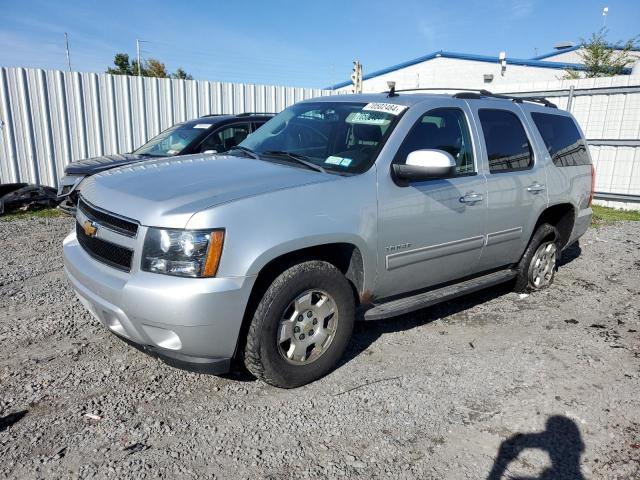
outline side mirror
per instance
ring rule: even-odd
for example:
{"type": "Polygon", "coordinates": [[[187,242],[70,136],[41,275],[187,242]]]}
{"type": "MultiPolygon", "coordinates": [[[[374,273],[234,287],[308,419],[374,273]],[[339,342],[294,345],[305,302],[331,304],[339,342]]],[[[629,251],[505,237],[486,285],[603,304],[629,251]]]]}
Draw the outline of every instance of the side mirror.
{"type": "Polygon", "coordinates": [[[412,151],[407,157],[405,164],[393,164],[392,167],[395,178],[403,182],[420,181],[431,179],[455,177],[456,163],[453,157],[447,152],[441,150],[429,149],[412,151]]]}

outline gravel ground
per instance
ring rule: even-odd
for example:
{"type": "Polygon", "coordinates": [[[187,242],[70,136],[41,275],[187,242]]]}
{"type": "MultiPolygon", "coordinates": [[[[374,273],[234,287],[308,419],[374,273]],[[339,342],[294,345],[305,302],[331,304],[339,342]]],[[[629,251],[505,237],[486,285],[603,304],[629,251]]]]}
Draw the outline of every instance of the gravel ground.
{"type": "Polygon", "coordinates": [[[62,272],[61,241],[73,224],[68,218],[34,219],[0,221],[0,478],[315,478],[319,477],[412,478],[514,478],[522,475],[546,478],[640,478],[640,222],[616,224],[591,231],[565,257],[553,287],[543,292],[523,297],[498,287],[391,321],[357,325],[349,353],[336,371],[316,383],[291,391],[275,389],[239,373],[222,378],[174,370],[123,343],[100,326],[77,301],[62,272]]]}

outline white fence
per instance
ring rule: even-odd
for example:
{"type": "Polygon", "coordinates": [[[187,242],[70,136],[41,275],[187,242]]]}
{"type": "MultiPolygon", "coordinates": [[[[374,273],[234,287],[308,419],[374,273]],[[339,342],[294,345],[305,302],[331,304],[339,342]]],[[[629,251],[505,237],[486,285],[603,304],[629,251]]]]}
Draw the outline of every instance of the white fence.
{"type": "Polygon", "coordinates": [[[559,108],[570,110],[581,126],[588,141],[596,172],[596,203],[627,209],[640,209],[640,75],[630,75],[616,77],[513,84],[501,87],[499,91],[528,96],[543,97],[557,104],[559,108]]]}
{"type": "Polygon", "coordinates": [[[75,160],[112,153],[129,152],[175,123],[207,114],[254,112],[277,112],[294,103],[304,99],[333,93],[318,89],[124,76],[18,68],[0,68],[0,183],[25,182],[56,186],[65,166],[75,160]]]}

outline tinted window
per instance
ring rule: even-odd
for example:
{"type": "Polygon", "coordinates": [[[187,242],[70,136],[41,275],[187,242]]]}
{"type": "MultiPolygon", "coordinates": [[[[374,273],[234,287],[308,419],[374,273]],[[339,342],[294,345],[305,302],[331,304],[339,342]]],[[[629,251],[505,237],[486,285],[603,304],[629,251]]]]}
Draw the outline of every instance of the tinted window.
{"type": "Polygon", "coordinates": [[[529,168],[533,162],[533,153],[522,123],[514,113],[505,110],[483,109],[478,111],[487,149],[490,171],[492,173],[496,173],[529,168]]]}
{"type": "Polygon", "coordinates": [[[558,115],[539,113],[531,113],[532,117],[543,139],[547,149],[555,165],[561,167],[584,165],[590,165],[590,160],[585,141],[581,136],[573,120],[569,117],[558,115]]]}
{"type": "Polygon", "coordinates": [[[410,152],[425,149],[434,149],[446,151],[452,155],[456,162],[456,175],[463,175],[475,172],[474,165],[473,152],[468,125],[464,114],[461,110],[452,108],[443,108],[430,111],[418,120],[400,147],[396,156],[396,161],[403,164],[410,152]]]}
{"type": "Polygon", "coordinates": [[[243,141],[249,135],[249,127],[248,123],[243,125],[235,125],[223,128],[213,133],[203,141],[198,150],[199,152],[212,151],[219,153],[225,152],[243,141]]]}

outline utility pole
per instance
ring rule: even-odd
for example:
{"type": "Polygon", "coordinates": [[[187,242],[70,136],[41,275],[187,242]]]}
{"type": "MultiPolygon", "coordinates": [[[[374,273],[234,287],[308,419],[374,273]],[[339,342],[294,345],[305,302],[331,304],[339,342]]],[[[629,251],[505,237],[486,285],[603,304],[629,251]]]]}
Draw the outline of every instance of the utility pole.
{"type": "Polygon", "coordinates": [[[69,48],[68,35],[66,31],[64,34],[65,35],[66,53],[67,63],[68,67],[68,71],[71,72],[71,65],[69,48]]]}
{"type": "Polygon", "coordinates": [[[362,93],[362,66],[358,59],[353,62],[354,65],[351,76],[352,84],[352,93],[362,93]]]}
{"type": "Polygon", "coordinates": [[[138,76],[141,76],[141,64],[140,45],[140,40],[138,39],[136,39],[137,53],[137,58],[138,72],[138,76]]]}
{"type": "Polygon", "coordinates": [[[603,28],[607,27],[606,26],[606,21],[608,14],[609,9],[608,7],[604,7],[602,14],[603,18],[603,28]]]}

